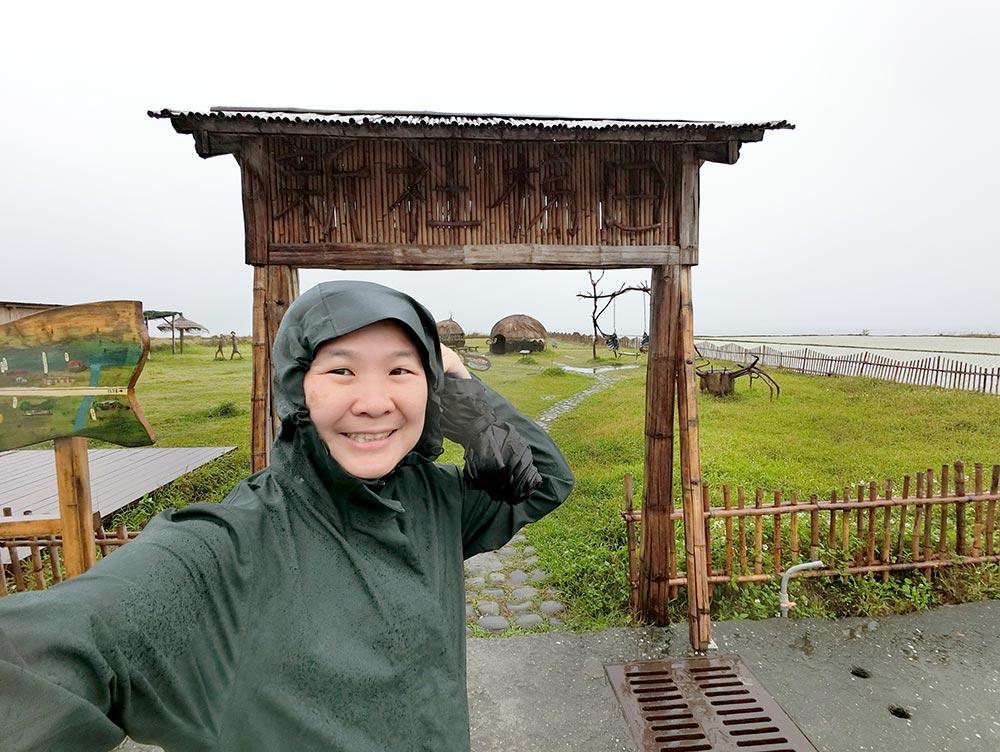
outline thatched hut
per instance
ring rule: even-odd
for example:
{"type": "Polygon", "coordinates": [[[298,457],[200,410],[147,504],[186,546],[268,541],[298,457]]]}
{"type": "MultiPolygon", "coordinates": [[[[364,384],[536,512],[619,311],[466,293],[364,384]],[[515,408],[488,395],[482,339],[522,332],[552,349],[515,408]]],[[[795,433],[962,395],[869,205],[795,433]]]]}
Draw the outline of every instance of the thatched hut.
{"type": "Polygon", "coordinates": [[[465,333],[462,327],[455,321],[451,317],[449,319],[437,322],[436,325],[441,343],[448,347],[454,348],[459,347],[465,347],[465,333]]]}
{"type": "Polygon", "coordinates": [[[535,352],[545,351],[547,332],[541,323],[532,317],[522,314],[516,314],[504,318],[497,322],[491,330],[489,343],[491,353],[498,354],[528,350],[535,352]]]}

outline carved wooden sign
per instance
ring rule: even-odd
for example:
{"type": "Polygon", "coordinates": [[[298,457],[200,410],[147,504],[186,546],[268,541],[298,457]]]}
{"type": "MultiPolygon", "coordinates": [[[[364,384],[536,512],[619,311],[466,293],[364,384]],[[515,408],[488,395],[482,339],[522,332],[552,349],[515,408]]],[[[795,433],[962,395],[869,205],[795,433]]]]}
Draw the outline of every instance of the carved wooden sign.
{"type": "Polygon", "coordinates": [[[134,387],[148,355],[149,341],[139,301],[114,301],[53,308],[0,326],[0,452],[62,437],[87,437],[125,446],[145,446],[153,443],[154,436],[136,401],[134,387]]]}

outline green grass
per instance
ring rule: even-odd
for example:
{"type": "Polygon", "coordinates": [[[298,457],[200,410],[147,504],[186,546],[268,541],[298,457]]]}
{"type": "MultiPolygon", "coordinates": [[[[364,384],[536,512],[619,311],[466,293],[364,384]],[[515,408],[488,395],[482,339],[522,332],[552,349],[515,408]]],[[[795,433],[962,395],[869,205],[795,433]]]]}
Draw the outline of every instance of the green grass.
{"type": "MultiPolygon", "coordinates": [[[[1000,463],[1000,400],[993,396],[853,378],[828,378],[773,372],[781,387],[781,397],[771,401],[764,385],[739,379],[734,397],[699,396],[700,438],[703,477],[712,488],[744,486],[750,495],[756,487],[806,497],[872,480],[879,482],[961,460],[1000,463]]],[[[614,372],[615,386],[591,396],[549,428],[577,475],[577,489],[563,506],[528,532],[544,569],[570,607],[569,623],[577,630],[629,624],[626,527],[622,519],[624,473],[634,474],[637,503],[641,502],[644,442],[645,358],[638,367],[614,372]]],[[[236,445],[239,449],[147,497],[128,512],[130,524],[136,524],[162,508],[202,500],[218,501],[249,470],[250,360],[213,361],[214,345],[186,344],[184,355],[171,355],[169,345],[156,347],[137,388],[140,403],[163,446],[236,445]]],[[[883,584],[881,577],[801,578],[792,584],[798,615],[836,616],[906,612],[940,604],[1000,596],[1000,569],[992,565],[973,568],[951,567],[928,576],[913,572],[899,573],[883,584]]],[[[564,371],[557,364],[580,366],[630,365],[603,353],[595,362],[589,346],[561,342],[556,352],[491,356],[491,370],[477,374],[528,415],[536,416],[555,403],[589,386],[593,377],[564,371]]],[[[713,618],[759,618],[778,614],[777,582],[756,585],[718,586],[713,591],[713,618]]],[[[441,460],[461,463],[461,447],[449,443],[441,460]]],[[[677,619],[685,619],[684,592],[671,608],[677,619]]],[[[675,472],[675,493],[680,494],[679,473],[675,472]]]]}

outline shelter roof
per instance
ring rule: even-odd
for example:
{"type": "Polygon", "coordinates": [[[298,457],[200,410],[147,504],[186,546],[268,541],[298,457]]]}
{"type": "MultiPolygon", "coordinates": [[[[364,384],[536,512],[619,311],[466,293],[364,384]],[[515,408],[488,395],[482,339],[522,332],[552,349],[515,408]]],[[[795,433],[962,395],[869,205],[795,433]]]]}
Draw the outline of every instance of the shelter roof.
{"type": "MultiPolygon", "coordinates": [[[[166,109],[148,112],[149,117],[169,119],[179,133],[207,133],[246,137],[258,135],[319,135],[351,137],[414,138],[454,138],[479,140],[648,141],[668,141],[681,143],[740,142],[761,141],[766,130],[793,129],[794,125],[785,120],[738,123],[714,121],[548,117],[514,115],[387,111],[316,110],[309,109],[255,107],[212,107],[208,112],[166,109]]],[[[199,148],[203,156],[232,152],[236,144],[213,139],[213,143],[199,148]]]]}
{"type": "Polygon", "coordinates": [[[179,316],[171,322],[167,322],[156,326],[161,331],[168,332],[172,328],[179,331],[209,331],[206,327],[182,316],[179,316]]]}

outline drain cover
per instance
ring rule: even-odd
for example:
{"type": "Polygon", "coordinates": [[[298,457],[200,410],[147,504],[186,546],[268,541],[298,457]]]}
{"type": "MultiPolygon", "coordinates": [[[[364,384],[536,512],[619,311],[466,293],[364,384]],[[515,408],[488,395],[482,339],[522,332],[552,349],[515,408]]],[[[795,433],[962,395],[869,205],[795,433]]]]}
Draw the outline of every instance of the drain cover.
{"type": "Polygon", "coordinates": [[[815,748],[737,656],[717,656],[605,665],[605,670],[622,710],[631,734],[641,752],[817,752],[815,748]]]}

